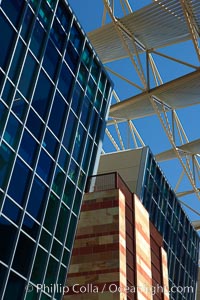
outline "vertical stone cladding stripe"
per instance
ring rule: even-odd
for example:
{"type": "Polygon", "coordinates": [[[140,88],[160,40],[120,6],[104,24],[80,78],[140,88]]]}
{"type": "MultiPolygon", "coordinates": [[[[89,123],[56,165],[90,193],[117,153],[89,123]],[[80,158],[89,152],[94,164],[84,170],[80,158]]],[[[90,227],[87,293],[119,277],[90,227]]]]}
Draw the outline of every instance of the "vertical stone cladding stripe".
{"type": "Polygon", "coordinates": [[[127,299],[126,294],[127,279],[126,276],[126,227],[125,208],[125,197],[123,193],[119,190],[119,264],[120,268],[119,281],[119,285],[121,290],[120,295],[120,300],[125,300],[127,299]]]}
{"type": "Polygon", "coordinates": [[[122,193],[117,189],[95,192],[85,194],[73,250],[70,268],[68,276],[67,286],[69,289],[62,300],[126,300],[123,292],[121,293],[118,292],[119,287],[124,288],[126,272],[126,265],[125,224],[125,199],[122,193]],[[86,292],[82,293],[85,288],[86,292]],[[74,285],[76,285],[74,290],[74,285]]]}
{"type": "Polygon", "coordinates": [[[169,297],[169,285],[168,268],[167,259],[167,255],[166,251],[162,248],[161,249],[161,257],[162,263],[161,261],[162,265],[162,275],[163,285],[164,289],[163,300],[167,300],[171,299],[169,297]]]}
{"type": "Polygon", "coordinates": [[[145,208],[136,195],[134,195],[135,227],[135,232],[136,254],[136,276],[137,298],[139,300],[153,300],[152,291],[152,282],[151,259],[150,236],[150,228],[149,215],[145,208]]]}
{"type": "Polygon", "coordinates": [[[151,256],[152,276],[152,283],[153,287],[152,288],[153,296],[153,300],[163,300],[163,289],[162,270],[162,262],[161,251],[161,247],[163,247],[163,239],[162,237],[154,225],[150,222],[150,238],[151,252],[151,256]]]}

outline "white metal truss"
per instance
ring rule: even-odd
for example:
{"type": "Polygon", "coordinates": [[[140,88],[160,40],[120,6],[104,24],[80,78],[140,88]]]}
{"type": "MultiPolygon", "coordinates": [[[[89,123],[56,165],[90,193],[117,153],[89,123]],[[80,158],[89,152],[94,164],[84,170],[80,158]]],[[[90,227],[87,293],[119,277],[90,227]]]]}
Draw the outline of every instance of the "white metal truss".
{"type": "MultiPolygon", "coordinates": [[[[200,0],[153,0],[139,10],[134,10],[134,1],[122,0],[103,0],[104,8],[102,20],[102,27],[89,33],[89,37],[99,56],[105,65],[107,71],[133,88],[134,92],[132,97],[125,99],[114,91],[112,104],[106,132],[108,138],[116,151],[123,150],[130,147],[138,148],[145,145],[133,122],[139,118],[153,115],[157,115],[172,148],[156,156],[158,161],[167,160],[177,158],[182,166],[182,170],[175,189],[179,198],[194,192],[200,201],[200,166],[199,162],[200,152],[200,139],[190,141],[179,118],[176,110],[190,106],[200,104],[200,68],[199,64],[200,58],[199,40],[200,36],[200,0]],[[190,70],[181,76],[165,83],[160,72],[160,65],[155,62],[157,57],[167,60],[190,70]],[[167,47],[187,42],[191,42],[197,59],[197,63],[177,58],[173,55],[166,54],[163,50],[167,47]],[[111,68],[114,61],[128,59],[132,65],[134,76],[130,79],[121,72],[111,68]],[[181,183],[186,176],[191,185],[191,190],[179,190],[181,183]],[[119,17],[119,6],[122,11],[119,17]],[[128,131],[124,128],[126,122],[128,131]]],[[[198,215],[196,210],[187,203],[182,202],[198,215]]]]}

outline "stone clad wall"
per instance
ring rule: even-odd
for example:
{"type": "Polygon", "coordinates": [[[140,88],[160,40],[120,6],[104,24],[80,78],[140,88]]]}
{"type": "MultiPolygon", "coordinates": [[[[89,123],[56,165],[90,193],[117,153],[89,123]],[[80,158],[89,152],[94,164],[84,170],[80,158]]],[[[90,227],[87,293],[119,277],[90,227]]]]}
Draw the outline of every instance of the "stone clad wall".
{"type": "Polygon", "coordinates": [[[166,252],[162,249],[163,241],[161,236],[154,226],[150,222],[148,213],[136,195],[131,193],[126,186],[122,187],[123,182],[118,180],[119,189],[86,193],[83,204],[69,272],[66,292],[63,300],[73,299],[78,300],[168,300],[168,283],[167,260],[166,252]],[[154,289],[158,287],[166,286],[166,295],[159,289],[154,289]]]}
{"type": "Polygon", "coordinates": [[[81,216],[76,237],[67,284],[71,288],[68,293],[64,296],[64,300],[71,299],[102,299],[103,295],[107,299],[115,299],[126,300],[124,293],[114,292],[116,288],[122,288],[126,286],[126,252],[125,229],[125,199],[123,194],[118,190],[111,190],[104,192],[96,192],[86,194],[82,208],[81,216]],[[79,292],[79,294],[73,291],[73,287],[76,283],[77,285],[74,289],[78,290],[78,284],[86,287],[87,291],[86,293],[79,292]],[[109,288],[113,289],[113,293],[109,292],[109,288]],[[99,291],[95,294],[95,289],[99,291]]]}

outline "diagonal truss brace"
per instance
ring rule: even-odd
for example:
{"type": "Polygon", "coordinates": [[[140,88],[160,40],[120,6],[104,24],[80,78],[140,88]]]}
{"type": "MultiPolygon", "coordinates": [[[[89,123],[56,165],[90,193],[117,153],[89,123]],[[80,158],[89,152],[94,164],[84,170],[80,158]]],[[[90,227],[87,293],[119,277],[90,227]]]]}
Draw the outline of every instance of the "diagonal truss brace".
{"type": "Polygon", "coordinates": [[[175,143],[173,133],[171,129],[165,106],[163,104],[163,108],[164,109],[160,110],[160,103],[158,106],[157,100],[156,102],[152,95],[151,97],[150,95],[149,99],[163,127],[172,146],[175,152],[176,156],[179,160],[182,166],[184,171],[188,178],[191,184],[198,199],[200,200],[200,192],[198,188],[197,189],[193,171],[191,169],[189,156],[187,155],[185,156],[186,162],[185,164],[184,160],[179,151],[177,151],[177,147],[175,143]],[[163,112],[163,116],[162,114],[163,112]]]}
{"type": "Polygon", "coordinates": [[[192,10],[188,4],[188,1],[184,0],[180,0],[181,5],[184,13],[185,17],[190,33],[191,34],[194,46],[199,60],[200,62],[200,53],[199,42],[198,40],[200,36],[199,37],[199,32],[198,27],[194,19],[193,15],[192,10]]]}

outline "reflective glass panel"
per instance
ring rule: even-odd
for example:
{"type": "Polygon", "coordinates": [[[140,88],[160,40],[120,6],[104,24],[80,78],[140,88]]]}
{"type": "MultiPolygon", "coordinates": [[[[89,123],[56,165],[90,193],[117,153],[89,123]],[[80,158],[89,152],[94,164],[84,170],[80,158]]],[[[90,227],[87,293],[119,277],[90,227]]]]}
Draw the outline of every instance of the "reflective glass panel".
{"type": "Polygon", "coordinates": [[[34,15],[30,8],[28,6],[25,13],[25,17],[21,28],[21,32],[20,33],[24,40],[27,41],[28,36],[30,31],[31,26],[34,16],[34,15]]]}
{"type": "Polygon", "coordinates": [[[22,299],[21,296],[24,292],[25,288],[25,284],[26,284],[25,280],[21,278],[17,275],[12,272],[11,271],[7,285],[6,292],[5,290],[4,299],[7,300],[12,299],[14,294],[15,300],[20,300],[22,299]]]}
{"type": "Polygon", "coordinates": [[[35,259],[32,273],[31,277],[31,281],[37,284],[39,283],[37,282],[42,282],[42,280],[44,272],[44,263],[46,266],[47,256],[48,258],[48,253],[44,251],[44,250],[39,247],[38,247],[35,259]]]}
{"type": "Polygon", "coordinates": [[[43,65],[49,76],[53,79],[55,78],[56,73],[59,62],[59,61],[61,58],[58,52],[53,44],[49,38],[49,40],[47,46],[46,51],[44,56],[43,65]]]}
{"type": "Polygon", "coordinates": [[[21,233],[18,241],[16,250],[12,267],[21,274],[26,277],[29,271],[29,269],[31,265],[32,256],[34,251],[34,245],[35,243],[29,238],[25,235],[26,234],[21,233]]]}
{"type": "Polygon", "coordinates": [[[62,242],[63,242],[66,235],[66,231],[69,220],[70,211],[62,203],[61,208],[59,213],[58,224],[57,222],[56,232],[55,234],[56,238],[62,242]]]}
{"type": "Polygon", "coordinates": [[[63,147],[61,147],[61,150],[59,156],[58,162],[61,167],[62,167],[66,172],[68,167],[69,161],[69,155],[63,147]]]}
{"type": "Polygon", "coordinates": [[[16,114],[14,115],[18,115],[16,116],[23,121],[24,121],[25,114],[27,110],[27,104],[21,97],[19,93],[18,92],[15,96],[15,98],[12,104],[12,111],[16,114]]]}
{"type": "Polygon", "coordinates": [[[76,83],[72,97],[72,105],[71,103],[73,111],[74,111],[78,116],[80,112],[82,107],[82,103],[84,98],[84,94],[83,91],[78,83],[76,83]]]}
{"type": "Polygon", "coordinates": [[[42,49],[45,36],[45,32],[43,28],[39,23],[40,22],[36,21],[33,33],[31,37],[31,40],[30,47],[33,52],[37,58],[40,58],[42,53],[42,49]]]}
{"type": "Polygon", "coordinates": [[[28,191],[27,186],[28,188],[28,181],[29,183],[31,173],[27,166],[18,158],[17,158],[10,182],[8,192],[9,194],[18,204],[23,205],[23,204],[26,199],[26,195],[28,191]],[[20,173],[20,177],[19,175],[20,173]]]}
{"type": "Polygon", "coordinates": [[[37,167],[37,170],[36,170],[38,174],[44,181],[49,182],[51,175],[51,174],[53,170],[52,165],[53,167],[53,162],[52,160],[46,152],[42,149],[40,155],[37,167]]]}
{"type": "Polygon", "coordinates": [[[38,144],[35,140],[28,132],[29,131],[24,131],[20,146],[19,151],[20,156],[30,165],[32,166],[35,159],[36,154],[37,152],[38,144]]]}
{"type": "Polygon", "coordinates": [[[77,189],[76,194],[73,206],[73,210],[76,215],[77,215],[79,214],[80,206],[82,198],[82,193],[80,193],[77,189]]]}
{"type": "Polygon", "coordinates": [[[86,128],[88,127],[88,125],[90,117],[92,110],[92,106],[88,98],[86,97],[85,97],[83,102],[83,106],[81,112],[81,121],[86,128]]]}
{"type": "MultiPolygon", "coordinates": [[[[11,26],[2,14],[0,14],[0,28],[3,28],[3,30],[1,30],[0,39],[0,45],[5,45],[2,47],[0,47],[0,65],[5,71],[5,68],[8,62],[8,58],[10,54],[10,51],[12,51],[12,46],[14,39],[15,33],[11,26]]],[[[6,2],[8,1],[4,1],[6,6],[6,2]]]]}
{"type": "Polygon", "coordinates": [[[35,60],[31,54],[29,52],[27,55],[21,76],[21,78],[19,84],[19,88],[22,94],[29,100],[29,96],[33,88],[34,76],[36,75],[35,71],[36,71],[37,64],[35,60]]]}
{"type": "Polygon", "coordinates": [[[84,147],[86,139],[86,132],[83,127],[79,123],[79,127],[78,130],[76,134],[75,145],[74,143],[73,157],[79,164],[80,162],[83,154],[84,148],[84,147]]]}
{"type": "Polygon", "coordinates": [[[59,1],[56,12],[56,15],[59,20],[61,24],[64,28],[67,31],[69,24],[69,23],[71,19],[71,15],[64,4],[62,3],[64,2],[59,1]]]}
{"type": "Polygon", "coordinates": [[[44,248],[48,250],[51,242],[52,240],[52,236],[43,229],[41,233],[40,239],[40,243],[44,248]]]}
{"type": "Polygon", "coordinates": [[[64,172],[58,167],[57,166],[56,172],[54,178],[53,185],[52,187],[54,191],[57,195],[61,196],[61,193],[62,195],[65,180],[65,176],[66,177],[64,172]]]}
{"type": "MultiPolygon", "coordinates": [[[[7,269],[8,268],[5,268],[1,263],[0,265],[0,278],[5,278],[6,277],[7,269]]],[[[4,286],[4,283],[2,279],[0,282],[0,292],[1,290],[4,286]]]]}
{"type": "MultiPolygon", "coordinates": [[[[63,286],[65,285],[66,275],[66,270],[67,272],[66,267],[65,269],[62,265],[59,272],[59,277],[57,283],[59,286],[63,286]]],[[[55,297],[59,299],[59,298],[63,296],[62,295],[59,290],[58,293],[56,293],[55,297]]]]}
{"type": "Polygon", "coordinates": [[[42,122],[32,109],[30,109],[26,125],[27,127],[31,132],[37,139],[40,139],[41,133],[42,135],[42,131],[44,124],[42,122]]]}
{"type": "Polygon", "coordinates": [[[68,229],[68,234],[66,243],[66,247],[69,249],[71,249],[74,238],[74,234],[76,229],[77,220],[76,216],[72,214],[71,216],[69,230],[68,229]]]}
{"type": "Polygon", "coordinates": [[[4,88],[2,96],[2,98],[4,101],[5,102],[9,105],[10,105],[13,99],[14,89],[14,85],[12,84],[11,83],[9,80],[7,80],[5,85],[4,88]]]}
{"type": "Polygon", "coordinates": [[[32,105],[41,117],[44,119],[49,105],[51,102],[51,94],[53,86],[52,84],[43,71],[41,69],[40,74],[37,83],[36,89],[34,93],[33,102],[32,100],[32,105]]]}
{"type": "Polygon", "coordinates": [[[9,179],[12,166],[14,158],[14,154],[3,142],[0,148],[0,187],[3,188],[5,187],[8,179],[9,179]]]}
{"type": "Polygon", "coordinates": [[[77,25],[74,22],[70,32],[70,40],[77,51],[80,52],[80,51],[82,47],[83,39],[82,35],[79,30],[77,25]]]}
{"type": "Polygon", "coordinates": [[[54,18],[53,26],[52,26],[50,35],[55,44],[58,49],[62,52],[64,44],[65,44],[66,36],[64,29],[60,26],[60,24],[56,18],[54,18]]]}
{"type": "Polygon", "coordinates": [[[75,73],[77,69],[79,62],[79,56],[77,52],[69,40],[67,47],[65,57],[65,59],[71,70],[75,73]]]}
{"type": "MultiPolygon", "coordinates": [[[[58,264],[60,264],[53,258],[51,256],[48,262],[48,264],[45,280],[45,284],[48,284],[46,285],[53,283],[51,282],[55,282],[57,275],[58,264]]],[[[51,288],[49,291],[49,294],[52,294],[51,288]]]]}
{"type": "Polygon", "coordinates": [[[0,103],[0,134],[1,136],[4,127],[8,112],[8,110],[5,105],[1,102],[0,103]]]}
{"type": "Polygon", "coordinates": [[[63,199],[62,200],[66,203],[64,204],[68,204],[66,205],[71,208],[74,196],[75,188],[75,186],[70,179],[67,179],[67,182],[65,188],[63,199]]]}
{"type": "Polygon", "coordinates": [[[47,129],[45,135],[44,139],[42,144],[43,146],[48,152],[52,157],[54,157],[58,149],[58,144],[59,146],[58,142],[51,132],[47,129]]]}
{"type": "Polygon", "coordinates": [[[3,213],[10,219],[15,223],[18,224],[20,219],[21,213],[21,209],[14,203],[8,198],[6,198],[3,208],[3,213]]]}
{"type": "Polygon", "coordinates": [[[4,11],[7,15],[14,26],[17,26],[20,18],[22,14],[25,3],[23,0],[12,0],[8,1],[3,1],[2,4],[1,4],[4,11]]]}
{"type": "Polygon", "coordinates": [[[68,106],[67,104],[57,92],[56,94],[51,111],[49,122],[49,126],[56,136],[60,137],[60,136],[62,132],[61,130],[64,124],[66,113],[67,115],[68,110],[68,106]]]}
{"type": "Polygon", "coordinates": [[[46,214],[45,213],[44,227],[51,232],[55,229],[55,224],[57,216],[57,214],[59,206],[59,200],[55,195],[51,194],[48,204],[46,214]]]}
{"type": "Polygon", "coordinates": [[[63,145],[70,151],[73,145],[72,141],[74,140],[74,137],[78,121],[78,120],[72,112],[70,112],[67,123],[64,135],[63,141],[63,145]]]}
{"type": "Polygon", "coordinates": [[[29,235],[33,238],[36,239],[37,236],[39,231],[39,225],[30,217],[26,214],[25,214],[22,226],[22,229],[29,235]]]}
{"type": "Polygon", "coordinates": [[[62,245],[55,240],[53,241],[52,250],[52,255],[53,255],[58,259],[60,259],[61,254],[63,249],[63,245],[62,245]]]}
{"type": "Polygon", "coordinates": [[[72,86],[73,78],[72,74],[69,70],[65,63],[63,63],[61,70],[61,72],[59,78],[58,87],[60,91],[66,100],[67,101],[69,102],[69,94],[71,90],[72,86]]]}
{"type": "Polygon", "coordinates": [[[46,195],[47,189],[45,185],[35,176],[32,187],[28,202],[27,210],[31,215],[32,216],[39,221],[40,221],[43,211],[44,205],[46,201],[46,195]]]}
{"type": "Polygon", "coordinates": [[[17,228],[14,226],[9,222],[2,216],[0,218],[0,260],[7,264],[10,260],[12,255],[12,251],[8,251],[8,249],[12,250],[15,243],[15,241],[17,233],[17,228]]]}
{"type": "Polygon", "coordinates": [[[19,38],[17,45],[12,62],[11,67],[9,71],[9,76],[12,81],[16,84],[16,82],[18,79],[19,74],[21,70],[21,65],[24,59],[25,51],[25,47],[21,40],[19,38]]]}

